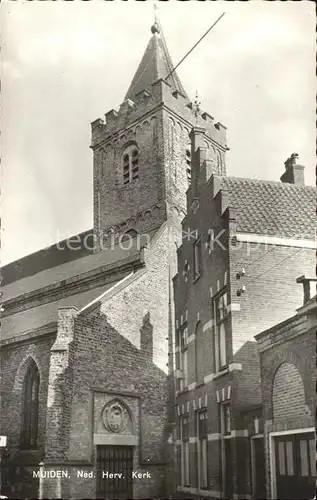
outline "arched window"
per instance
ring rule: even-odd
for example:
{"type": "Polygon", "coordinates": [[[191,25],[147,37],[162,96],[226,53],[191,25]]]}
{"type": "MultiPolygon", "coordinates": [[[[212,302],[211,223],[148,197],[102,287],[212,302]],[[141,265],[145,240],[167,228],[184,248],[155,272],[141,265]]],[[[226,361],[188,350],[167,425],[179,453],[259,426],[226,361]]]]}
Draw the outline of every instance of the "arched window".
{"type": "Polygon", "coordinates": [[[186,170],[188,185],[192,184],[191,183],[191,150],[189,145],[186,149],[186,170]]]}
{"type": "Polygon", "coordinates": [[[123,154],[123,184],[125,185],[139,178],[139,153],[136,144],[132,144],[126,148],[123,154]]]}
{"type": "Polygon", "coordinates": [[[28,449],[37,449],[38,425],[39,392],[40,377],[38,369],[36,364],[32,359],[24,379],[23,388],[22,415],[21,448],[28,449]]]}

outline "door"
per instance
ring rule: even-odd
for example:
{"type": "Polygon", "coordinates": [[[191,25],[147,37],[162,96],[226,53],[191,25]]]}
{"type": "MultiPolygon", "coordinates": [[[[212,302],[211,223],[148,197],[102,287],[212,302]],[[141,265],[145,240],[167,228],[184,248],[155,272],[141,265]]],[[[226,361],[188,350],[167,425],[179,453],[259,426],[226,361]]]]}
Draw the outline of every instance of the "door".
{"type": "Polygon", "coordinates": [[[133,447],[121,446],[97,446],[97,499],[105,498],[110,500],[111,499],[126,499],[133,498],[133,485],[132,481],[133,461],[133,447]]]}
{"type": "Polygon", "coordinates": [[[277,498],[280,500],[308,500],[313,498],[315,494],[316,468],[316,463],[315,438],[314,433],[298,433],[300,434],[285,435],[275,438],[276,474],[276,486],[277,498]]]}
{"type": "Polygon", "coordinates": [[[233,480],[232,459],[233,461],[232,452],[232,439],[224,439],[224,465],[223,469],[224,473],[223,483],[224,499],[232,499],[233,491],[233,480]]]}
{"type": "Polygon", "coordinates": [[[266,498],[265,475],[265,464],[264,443],[264,439],[259,437],[260,438],[253,438],[252,441],[253,459],[252,463],[253,469],[253,496],[255,500],[258,500],[266,498]]]}

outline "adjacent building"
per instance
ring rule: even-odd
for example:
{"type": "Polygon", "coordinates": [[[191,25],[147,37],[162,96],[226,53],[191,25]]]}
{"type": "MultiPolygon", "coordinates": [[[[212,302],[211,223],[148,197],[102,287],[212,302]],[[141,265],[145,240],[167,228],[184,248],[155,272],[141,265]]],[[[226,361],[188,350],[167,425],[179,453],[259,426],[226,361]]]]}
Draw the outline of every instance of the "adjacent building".
{"type": "Polygon", "coordinates": [[[313,499],[315,494],[316,472],[315,414],[316,408],[316,345],[317,309],[316,296],[309,298],[309,282],[316,282],[302,275],[297,281],[304,285],[305,295],[304,303],[293,316],[256,336],[260,354],[263,406],[265,449],[265,462],[267,493],[266,498],[271,499],[278,498],[282,500],[301,499],[313,499]]]}
{"type": "Polygon", "coordinates": [[[187,496],[209,498],[265,498],[262,392],[259,354],[254,335],[288,318],[301,303],[301,293],[295,281],[300,274],[310,275],[314,273],[315,257],[314,247],[315,189],[304,185],[304,167],[299,165],[297,154],[291,155],[285,163],[285,170],[279,182],[229,177],[216,171],[215,162],[208,158],[208,130],[196,125],[191,133],[192,182],[187,194],[187,213],[182,223],[184,240],[178,250],[178,272],[174,280],[176,325],[176,381],[178,492],[187,496]]]}

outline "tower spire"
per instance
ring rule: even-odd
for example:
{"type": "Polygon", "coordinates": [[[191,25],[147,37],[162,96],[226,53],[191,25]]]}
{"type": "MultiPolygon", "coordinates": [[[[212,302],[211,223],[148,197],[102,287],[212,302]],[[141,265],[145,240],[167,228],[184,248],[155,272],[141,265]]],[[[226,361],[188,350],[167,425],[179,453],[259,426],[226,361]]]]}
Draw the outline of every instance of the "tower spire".
{"type": "Polygon", "coordinates": [[[173,71],[174,67],[168,50],[161,24],[157,12],[157,7],[154,3],[153,7],[154,11],[154,23],[151,27],[152,36],[145,51],[137,70],[133,78],[125,98],[126,99],[134,100],[136,94],[145,89],[151,92],[151,86],[156,80],[161,79],[166,80],[171,87],[173,91],[178,91],[188,99],[188,97],[176,72],[173,71]]]}

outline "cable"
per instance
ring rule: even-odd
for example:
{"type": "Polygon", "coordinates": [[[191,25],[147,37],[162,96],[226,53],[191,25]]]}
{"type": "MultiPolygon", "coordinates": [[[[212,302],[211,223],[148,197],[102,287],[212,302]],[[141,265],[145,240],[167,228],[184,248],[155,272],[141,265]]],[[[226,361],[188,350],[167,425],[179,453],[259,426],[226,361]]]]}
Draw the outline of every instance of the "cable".
{"type": "Polygon", "coordinates": [[[250,264],[245,268],[245,274],[247,270],[251,267],[257,262],[262,260],[267,254],[271,252],[277,248],[276,245],[273,245],[270,249],[257,259],[250,264]]]}
{"type": "Polygon", "coordinates": [[[180,61],[173,69],[168,75],[166,78],[166,80],[169,78],[185,59],[194,49],[206,36],[211,30],[221,19],[225,14],[225,12],[222,13],[222,14],[212,25],[198,41],[186,54],[180,61]]]}
{"type": "Polygon", "coordinates": [[[253,283],[253,282],[267,273],[271,270],[278,266],[287,260],[293,257],[303,250],[305,249],[303,248],[301,248],[291,255],[289,255],[285,258],[274,265],[259,275],[257,276],[255,276],[254,280],[253,280],[247,283],[249,284],[253,283]]]}

